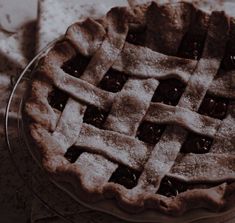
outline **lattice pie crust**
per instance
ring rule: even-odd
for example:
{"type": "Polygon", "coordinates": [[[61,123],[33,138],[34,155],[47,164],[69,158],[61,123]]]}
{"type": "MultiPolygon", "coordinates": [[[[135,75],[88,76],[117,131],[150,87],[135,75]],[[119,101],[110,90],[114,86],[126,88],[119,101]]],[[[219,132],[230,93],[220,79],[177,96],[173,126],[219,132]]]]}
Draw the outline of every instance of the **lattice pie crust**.
{"type": "Polygon", "coordinates": [[[234,83],[235,61],[235,19],[229,17],[223,12],[213,12],[209,15],[188,3],[180,3],[159,5],[154,2],[146,5],[139,5],[135,8],[117,7],[110,10],[104,18],[98,20],[88,19],[74,24],[69,27],[62,41],[58,42],[39,63],[32,85],[31,93],[25,106],[26,113],[30,120],[30,132],[39,149],[44,167],[54,179],[71,187],[74,194],[87,202],[113,198],[121,207],[130,212],[139,212],[149,208],[168,214],[179,215],[190,209],[203,207],[216,211],[223,209],[235,191],[235,92],[234,83]]]}

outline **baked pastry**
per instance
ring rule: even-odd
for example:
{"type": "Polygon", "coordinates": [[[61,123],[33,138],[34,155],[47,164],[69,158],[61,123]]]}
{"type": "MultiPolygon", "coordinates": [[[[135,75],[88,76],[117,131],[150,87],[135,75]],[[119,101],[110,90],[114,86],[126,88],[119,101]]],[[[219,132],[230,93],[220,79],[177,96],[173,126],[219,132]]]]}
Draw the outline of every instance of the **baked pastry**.
{"type": "Polygon", "coordinates": [[[39,149],[44,167],[56,181],[68,189],[80,199],[90,202],[111,198],[127,211],[136,213],[147,209],[151,209],[173,215],[179,215],[190,209],[205,208],[215,211],[222,210],[235,195],[235,79],[235,44],[235,20],[224,13],[215,11],[209,14],[200,10],[190,3],[159,4],[153,2],[145,5],[139,5],[132,9],[124,7],[117,7],[110,10],[105,17],[99,20],[88,19],[74,24],[69,27],[63,39],[57,42],[53,48],[42,58],[37,67],[30,94],[25,106],[26,113],[30,120],[30,132],[39,149]]]}

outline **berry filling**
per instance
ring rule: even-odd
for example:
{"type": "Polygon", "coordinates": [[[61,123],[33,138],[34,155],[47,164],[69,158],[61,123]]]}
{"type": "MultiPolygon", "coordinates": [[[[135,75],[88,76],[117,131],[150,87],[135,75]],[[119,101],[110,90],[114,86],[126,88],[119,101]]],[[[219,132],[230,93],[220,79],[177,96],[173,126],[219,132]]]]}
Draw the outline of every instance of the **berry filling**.
{"type": "Polygon", "coordinates": [[[129,168],[123,165],[119,165],[115,172],[114,172],[109,180],[109,182],[112,182],[117,183],[122,185],[128,189],[130,189],[136,186],[138,181],[139,175],[140,177],[140,172],[137,171],[129,168]]]}
{"type": "Polygon", "coordinates": [[[200,107],[198,112],[203,115],[206,115],[214,118],[223,119],[226,117],[228,105],[228,100],[224,98],[215,97],[208,95],[206,95],[200,107]]]}
{"type": "Polygon", "coordinates": [[[79,147],[73,146],[69,148],[64,155],[64,156],[70,163],[74,163],[85,150],[79,147]]]}
{"type": "Polygon", "coordinates": [[[90,61],[90,59],[89,57],[85,57],[79,54],[77,55],[63,64],[63,66],[61,67],[64,71],[72,76],[79,78],[82,75],[90,61]]]}
{"type": "Polygon", "coordinates": [[[129,31],[127,36],[126,41],[132,44],[137,45],[144,46],[145,42],[145,38],[146,34],[145,35],[145,30],[137,30],[133,31],[129,31]]]}
{"type": "Polygon", "coordinates": [[[157,193],[168,197],[176,196],[180,193],[186,191],[188,188],[186,184],[175,179],[165,176],[162,180],[159,188],[157,193]]]}
{"type": "Polygon", "coordinates": [[[208,153],[212,144],[213,140],[211,138],[199,135],[194,133],[190,133],[187,138],[183,145],[182,144],[181,151],[183,153],[190,153],[201,154],[208,153]]]}
{"type": "Polygon", "coordinates": [[[176,79],[169,79],[165,80],[162,80],[156,90],[152,99],[153,102],[162,102],[162,103],[175,106],[179,101],[179,100],[185,89],[185,85],[180,81],[176,79]]]}
{"type": "Polygon", "coordinates": [[[121,91],[121,90],[123,86],[127,80],[127,75],[118,71],[116,71],[112,69],[110,69],[106,74],[101,81],[99,85],[100,88],[107,91],[115,93],[121,91]]]}
{"type": "Polygon", "coordinates": [[[226,55],[223,59],[222,64],[221,62],[221,67],[222,69],[227,71],[234,70],[235,68],[235,54],[233,55],[226,55]]]}
{"type": "Polygon", "coordinates": [[[108,115],[108,112],[102,110],[96,107],[92,106],[88,106],[85,112],[83,120],[85,123],[93,125],[99,128],[101,128],[105,121],[108,115]]]}
{"type": "Polygon", "coordinates": [[[158,192],[156,193],[169,197],[177,196],[180,193],[184,192],[190,189],[190,190],[195,189],[206,189],[220,185],[221,183],[204,183],[196,183],[190,184],[177,179],[170,177],[166,176],[162,179],[158,192]]]}
{"type": "Polygon", "coordinates": [[[48,101],[51,106],[56,109],[62,112],[66,104],[69,97],[66,93],[56,88],[57,89],[55,89],[51,92],[49,93],[48,97],[48,101]]]}
{"type": "Polygon", "coordinates": [[[162,134],[165,128],[165,125],[153,124],[155,123],[147,122],[143,122],[139,127],[139,128],[137,132],[137,136],[140,140],[150,144],[155,144],[159,141],[162,134]]]}
{"type": "Polygon", "coordinates": [[[227,44],[226,51],[223,59],[221,65],[221,69],[225,70],[226,71],[234,70],[235,68],[235,50],[234,46],[233,41],[230,40],[227,44]]]}
{"type": "Polygon", "coordinates": [[[187,33],[184,37],[180,46],[178,52],[177,56],[188,59],[192,59],[196,60],[200,59],[201,56],[203,51],[204,45],[205,35],[196,35],[192,33],[187,33]]]}

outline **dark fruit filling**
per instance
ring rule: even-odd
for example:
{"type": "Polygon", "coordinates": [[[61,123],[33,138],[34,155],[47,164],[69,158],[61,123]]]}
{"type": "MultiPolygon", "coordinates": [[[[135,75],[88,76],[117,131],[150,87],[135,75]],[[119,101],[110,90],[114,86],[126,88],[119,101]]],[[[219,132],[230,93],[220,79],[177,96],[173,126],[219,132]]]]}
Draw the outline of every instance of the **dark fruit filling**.
{"type": "Polygon", "coordinates": [[[162,102],[162,103],[175,106],[178,102],[185,89],[185,84],[184,84],[180,81],[176,79],[170,79],[166,80],[162,80],[156,90],[152,99],[153,102],[162,102]]]}
{"type": "Polygon", "coordinates": [[[54,89],[53,91],[49,93],[48,97],[48,101],[51,106],[56,109],[62,112],[66,104],[69,97],[68,96],[66,93],[58,89],[54,89]]]}
{"type": "Polygon", "coordinates": [[[192,153],[201,154],[208,153],[212,144],[213,140],[211,138],[199,135],[194,133],[190,133],[187,138],[182,147],[181,150],[182,153],[192,153]]]}
{"type": "Polygon", "coordinates": [[[143,122],[139,127],[137,134],[137,137],[141,140],[147,143],[154,144],[155,144],[159,141],[162,134],[165,128],[165,125],[160,125],[149,122],[143,122]]]}
{"type": "Polygon", "coordinates": [[[99,128],[101,128],[106,119],[108,115],[108,112],[106,112],[96,107],[92,106],[88,106],[85,112],[84,117],[83,119],[85,123],[93,125],[99,128]]]}
{"type": "Polygon", "coordinates": [[[123,86],[127,80],[127,75],[118,71],[116,71],[112,69],[110,69],[106,74],[102,80],[101,81],[99,85],[100,88],[107,91],[115,93],[121,91],[121,90],[123,86]]]}
{"type": "Polygon", "coordinates": [[[223,98],[215,97],[208,95],[206,95],[200,107],[198,112],[201,114],[206,115],[211,117],[220,119],[224,119],[226,116],[228,105],[229,103],[227,99],[223,98]]]}
{"type": "Polygon", "coordinates": [[[139,30],[135,31],[129,31],[127,36],[126,41],[132,44],[137,45],[144,46],[145,42],[145,38],[146,34],[145,35],[145,30],[139,30]]]}
{"type": "Polygon", "coordinates": [[[225,70],[226,71],[234,70],[235,68],[235,50],[233,42],[231,40],[227,42],[227,45],[224,57],[221,64],[221,69],[225,70]]]}
{"type": "Polygon", "coordinates": [[[165,196],[170,197],[175,196],[182,192],[186,191],[188,188],[186,184],[175,179],[166,176],[162,179],[161,184],[157,193],[165,196]]]}
{"type": "Polygon", "coordinates": [[[166,176],[162,179],[158,192],[156,193],[169,197],[177,196],[180,193],[184,192],[188,190],[197,189],[205,189],[217,186],[221,184],[221,183],[218,182],[214,183],[199,183],[201,182],[196,183],[192,183],[190,184],[179,180],[171,177],[166,176]]]}
{"type": "Polygon", "coordinates": [[[140,177],[140,172],[137,171],[129,168],[123,165],[119,165],[115,172],[114,172],[109,180],[109,182],[112,182],[117,183],[122,185],[128,189],[130,189],[136,186],[138,181],[139,175],[140,177]]]}
{"type": "Polygon", "coordinates": [[[227,71],[234,70],[235,68],[235,54],[233,55],[226,55],[223,59],[222,64],[221,62],[221,67],[222,69],[227,71]]]}
{"type": "Polygon", "coordinates": [[[61,67],[64,71],[72,76],[79,78],[82,75],[90,61],[90,59],[89,57],[85,57],[79,54],[76,56],[64,63],[62,67],[61,67]]]}
{"type": "Polygon", "coordinates": [[[81,148],[74,146],[73,146],[69,148],[64,155],[64,156],[70,163],[74,163],[85,150],[81,148]]]}
{"type": "Polygon", "coordinates": [[[203,51],[204,45],[205,35],[196,35],[192,33],[189,33],[184,36],[184,37],[178,51],[177,56],[184,58],[190,59],[194,59],[196,60],[200,59],[201,56],[203,51]]]}

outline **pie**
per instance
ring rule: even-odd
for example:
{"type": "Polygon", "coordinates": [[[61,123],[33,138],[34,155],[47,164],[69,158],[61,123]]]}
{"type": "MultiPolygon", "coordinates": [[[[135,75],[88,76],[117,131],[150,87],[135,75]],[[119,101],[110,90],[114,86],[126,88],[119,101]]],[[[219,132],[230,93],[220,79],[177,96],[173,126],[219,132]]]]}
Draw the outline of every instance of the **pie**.
{"type": "Polygon", "coordinates": [[[111,9],[105,17],[96,20],[89,18],[71,25],[62,39],[55,44],[38,63],[31,88],[30,95],[26,100],[25,109],[29,122],[30,133],[38,148],[43,166],[54,180],[70,190],[77,197],[87,203],[111,199],[127,212],[136,213],[149,209],[172,215],[182,215],[185,211],[197,208],[205,208],[215,212],[224,210],[230,201],[235,198],[235,39],[235,19],[228,16],[223,12],[214,11],[210,14],[202,11],[190,3],[159,4],[152,2],[131,9],[127,7],[116,7],[111,9]]]}

